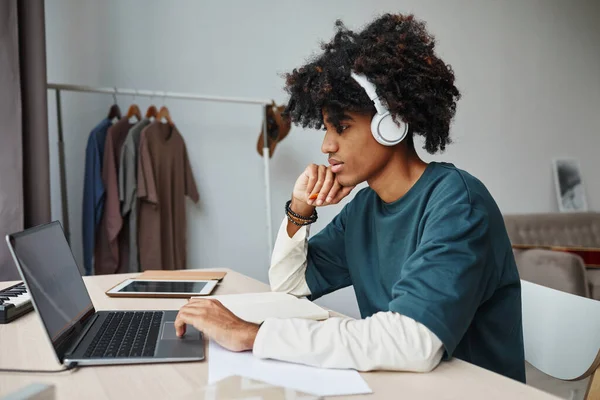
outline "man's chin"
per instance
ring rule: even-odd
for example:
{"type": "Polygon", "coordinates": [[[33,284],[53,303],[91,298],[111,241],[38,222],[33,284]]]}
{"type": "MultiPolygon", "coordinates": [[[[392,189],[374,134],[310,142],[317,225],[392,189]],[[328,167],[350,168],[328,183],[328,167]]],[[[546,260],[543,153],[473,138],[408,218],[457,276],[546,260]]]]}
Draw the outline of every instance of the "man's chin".
{"type": "Polygon", "coordinates": [[[338,183],[343,187],[352,187],[357,185],[363,182],[364,180],[365,179],[362,180],[356,177],[347,176],[343,176],[337,175],[336,179],[337,179],[338,183]]]}

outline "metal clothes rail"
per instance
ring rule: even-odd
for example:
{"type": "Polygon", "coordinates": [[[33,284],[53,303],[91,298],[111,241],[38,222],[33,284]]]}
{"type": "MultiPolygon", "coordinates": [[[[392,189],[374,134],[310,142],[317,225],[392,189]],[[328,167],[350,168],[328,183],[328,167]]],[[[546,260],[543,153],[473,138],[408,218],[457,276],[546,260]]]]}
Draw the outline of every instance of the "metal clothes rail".
{"type": "MultiPolygon", "coordinates": [[[[47,88],[55,91],[56,97],[56,105],[58,137],[58,148],[63,225],[67,238],[70,243],[70,232],[68,210],[68,200],[66,184],[66,178],[63,129],[61,91],[96,93],[129,95],[134,96],[178,99],[217,102],[268,105],[273,102],[267,99],[217,96],[200,94],[142,90],[111,87],[98,87],[79,85],[48,83],[47,88]]],[[[264,145],[263,149],[265,202],[268,255],[268,260],[270,260],[273,244],[271,209],[271,197],[269,161],[270,157],[267,136],[266,115],[262,115],[266,110],[262,106],[261,113],[263,120],[263,137],[264,145]]]]}

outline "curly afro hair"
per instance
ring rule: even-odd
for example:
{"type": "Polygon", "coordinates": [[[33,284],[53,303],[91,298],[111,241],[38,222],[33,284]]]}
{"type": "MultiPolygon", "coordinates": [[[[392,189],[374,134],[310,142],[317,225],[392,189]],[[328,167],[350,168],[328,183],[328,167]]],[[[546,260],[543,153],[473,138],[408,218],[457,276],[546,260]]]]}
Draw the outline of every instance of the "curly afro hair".
{"type": "Polygon", "coordinates": [[[351,70],[364,74],[377,86],[377,93],[395,118],[400,118],[409,124],[412,134],[422,135],[425,139],[425,149],[432,154],[443,150],[450,141],[449,129],[456,110],[456,103],[460,98],[460,93],[454,84],[455,78],[452,68],[434,54],[435,40],[425,29],[425,23],[415,19],[413,15],[385,14],[368,25],[359,33],[348,30],[340,20],[336,21],[336,34],[330,42],[320,44],[323,52],[309,63],[286,74],[286,92],[291,95],[284,114],[294,123],[303,127],[322,129],[324,125],[322,110],[327,110],[329,122],[341,133],[340,123],[345,112],[376,113],[375,108],[365,92],[350,76],[351,70]]]}

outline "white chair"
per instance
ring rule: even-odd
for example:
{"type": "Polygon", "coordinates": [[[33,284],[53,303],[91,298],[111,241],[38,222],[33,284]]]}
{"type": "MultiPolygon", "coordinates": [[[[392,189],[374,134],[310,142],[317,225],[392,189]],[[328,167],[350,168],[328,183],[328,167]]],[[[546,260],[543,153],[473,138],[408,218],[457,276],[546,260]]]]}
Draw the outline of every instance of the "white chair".
{"type": "Polygon", "coordinates": [[[600,400],[600,301],[574,295],[521,280],[525,360],[539,370],[552,377],[567,381],[576,381],[590,377],[585,397],[586,400],[600,400]]]}

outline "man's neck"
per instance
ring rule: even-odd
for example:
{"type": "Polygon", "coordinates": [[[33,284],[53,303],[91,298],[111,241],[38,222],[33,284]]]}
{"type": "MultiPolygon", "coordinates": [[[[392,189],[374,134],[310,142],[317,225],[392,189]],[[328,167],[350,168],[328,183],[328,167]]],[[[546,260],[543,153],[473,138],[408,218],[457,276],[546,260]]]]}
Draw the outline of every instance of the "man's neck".
{"type": "Polygon", "coordinates": [[[428,164],[421,160],[414,149],[407,149],[404,152],[400,151],[394,154],[392,158],[378,174],[367,181],[369,185],[385,203],[390,203],[399,199],[407,193],[410,189],[418,180],[424,172],[428,164]]]}

